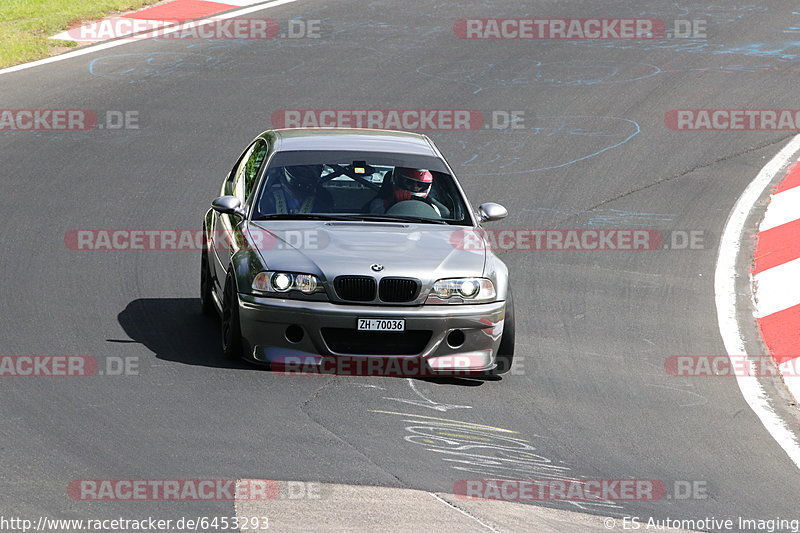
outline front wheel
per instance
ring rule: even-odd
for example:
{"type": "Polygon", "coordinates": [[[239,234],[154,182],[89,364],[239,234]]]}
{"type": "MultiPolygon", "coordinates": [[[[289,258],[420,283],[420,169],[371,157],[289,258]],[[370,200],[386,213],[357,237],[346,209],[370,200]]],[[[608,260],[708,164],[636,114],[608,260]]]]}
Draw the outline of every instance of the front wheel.
{"type": "Polygon", "coordinates": [[[208,252],[204,249],[201,254],[200,285],[200,300],[202,313],[208,316],[213,316],[217,313],[214,305],[212,293],[213,287],[213,280],[210,271],[210,267],[208,259],[208,252]]]}
{"type": "Polygon", "coordinates": [[[238,294],[233,277],[229,275],[226,282],[223,299],[221,326],[221,332],[223,353],[226,359],[233,360],[238,360],[242,358],[243,348],[239,315],[238,294]]]}
{"type": "Polygon", "coordinates": [[[494,375],[507,373],[511,368],[513,362],[515,347],[515,328],[514,307],[512,293],[509,287],[507,296],[503,331],[499,347],[497,352],[496,361],[497,366],[492,372],[494,375]]]}

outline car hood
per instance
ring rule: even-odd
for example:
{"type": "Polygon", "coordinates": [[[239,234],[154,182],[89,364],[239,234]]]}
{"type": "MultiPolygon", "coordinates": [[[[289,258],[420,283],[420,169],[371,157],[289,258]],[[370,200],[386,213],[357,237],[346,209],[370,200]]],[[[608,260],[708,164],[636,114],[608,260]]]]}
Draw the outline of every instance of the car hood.
{"type": "Polygon", "coordinates": [[[486,258],[484,246],[472,246],[467,249],[462,245],[465,234],[480,235],[482,230],[469,227],[434,224],[320,221],[254,221],[249,224],[250,235],[261,239],[260,253],[268,269],[313,273],[331,281],[339,275],[368,275],[379,279],[383,277],[411,277],[421,279],[423,287],[428,287],[441,278],[483,275],[486,258]],[[371,267],[382,264],[383,269],[376,272],[371,267]]]}

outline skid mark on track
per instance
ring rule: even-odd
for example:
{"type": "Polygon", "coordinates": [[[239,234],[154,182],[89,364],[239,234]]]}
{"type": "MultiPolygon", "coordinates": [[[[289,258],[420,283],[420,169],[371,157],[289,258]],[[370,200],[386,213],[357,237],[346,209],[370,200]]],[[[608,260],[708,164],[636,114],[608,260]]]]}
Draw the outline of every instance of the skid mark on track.
{"type": "Polygon", "coordinates": [[[679,407],[692,407],[704,405],[708,403],[708,398],[701,394],[691,390],[687,390],[687,388],[683,388],[672,386],[653,384],[645,384],[647,387],[664,389],[677,392],[699,398],[699,401],[692,403],[683,403],[676,405],[679,407]]]}

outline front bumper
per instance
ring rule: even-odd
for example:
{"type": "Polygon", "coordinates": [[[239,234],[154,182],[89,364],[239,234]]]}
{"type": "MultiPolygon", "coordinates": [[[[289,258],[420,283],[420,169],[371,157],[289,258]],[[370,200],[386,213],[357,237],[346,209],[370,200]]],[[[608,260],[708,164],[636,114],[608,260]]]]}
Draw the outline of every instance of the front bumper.
{"type": "Polygon", "coordinates": [[[342,365],[344,359],[351,363],[364,359],[381,360],[403,373],[426,372],[437,374],[448,372],[482,372],[496,368],[495,360],[502,333],[505,314],[505,301],[482,304],[407,306],[372,306],[271,298],[239,294],[239,311],[242,335],[248,358],[257,363],[276,365],[301,362],[303,370],[315,367],[329,373],[349,373],[358,365],[342,365]],[[347,335],[351,329],[353,338],[358,338],[357,318],[404,319],[406,332],[430,332],[430,336],[415,334],[422,342],[409,353],[386,345],[397,337],[376,335],[370,336],[368,350],[342,351],[343,342],[333,342],[329,327],[347,335]],[[302,336],[298,339],[298,327],[302,329],[302,336]]]}

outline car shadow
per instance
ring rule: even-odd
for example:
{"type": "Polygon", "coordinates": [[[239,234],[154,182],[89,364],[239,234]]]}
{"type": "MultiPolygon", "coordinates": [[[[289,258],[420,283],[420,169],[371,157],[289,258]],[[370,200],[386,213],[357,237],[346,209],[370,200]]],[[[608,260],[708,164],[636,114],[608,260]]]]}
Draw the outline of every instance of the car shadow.
{"type": "Polygon", "coordinates": [[[463,377],[429,377],[415,378],[421,381],[441,385],[451,385],[467,387],[472,387],[481,386],[484,382],[491,381],[500,381],[503,379],[498,376],[467,376],[463,377]]]}
{"type": "MultiPolygon", "coordinates": [[[[132,301],[118,315],[118,321],[130,339],[141,344],[154,353],[157,358],[186,364],[222,368],[255,368],[245,362],[230,361],[225,359],[222,354],[220,338],[220,326],[218,318],[201,314],[199,298],[145,298],[132,301]]],[[[109,339],[108,342],[119,342],[109,339]]]]}

